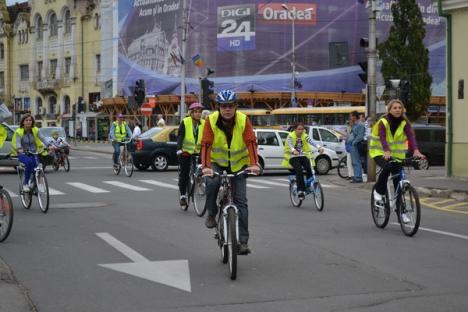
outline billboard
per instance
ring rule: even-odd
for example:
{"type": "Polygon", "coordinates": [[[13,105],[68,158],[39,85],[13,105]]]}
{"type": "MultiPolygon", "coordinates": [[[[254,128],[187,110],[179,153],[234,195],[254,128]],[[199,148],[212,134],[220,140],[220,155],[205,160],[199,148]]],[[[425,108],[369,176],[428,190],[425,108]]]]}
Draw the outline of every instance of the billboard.
{"type": "MultiPolygon", "coordinates": [[[[294,0],[286,3],[288,11],[282,6],[282,2],[234,0],[211,0],[199,1],[187,0],[186,17],[183,13],[183,0],[120,0],[119,5],[118,86],[128,94],[128,86],[133,86],[138,79],[145,79],[148,94],[179,94],[182,64],[186,65],[187,91],[198,93],[200,77],[205,74],[206,67],[214,68],[215,89],[229,88],[239,91],[253,90],[260,91],[291,91],[291,64],[294,52],[297,75],[303,91],[360,92],[365,87],[358,75],[361,71],[357,63],[366,59],[367,52],[359,46],[359,38],[368,36],[368,10],[359,0],[294,0]],[[184,59],[182,52],[182,45],[184,24],[188,30],[186,41],[187,51],[184,59]],[[294,50],[292,45],[293,19],[294,23],[294,50]],[[199,63],[195,64],[191,60],[196,57],[199,63]]],[[[445,20],[437,15],[437,5],[431,0],[417,0],[426,23],[426,34],[425,43],[430,52],[430,71],[433,77],[433,95],[445,95],[445,20]]],[[[377,15],[377,35],[379,42],[384,41],[392,24],[391,5],[395,0],[383,0],[381,9],[377,15]]]]}

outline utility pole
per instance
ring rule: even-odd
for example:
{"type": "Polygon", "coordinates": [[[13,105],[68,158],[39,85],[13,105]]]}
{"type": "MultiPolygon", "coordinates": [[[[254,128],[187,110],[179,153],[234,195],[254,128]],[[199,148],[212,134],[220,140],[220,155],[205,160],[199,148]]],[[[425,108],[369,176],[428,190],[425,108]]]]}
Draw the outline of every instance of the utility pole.
{"type": "Polygon", "coordinates": [[[183,0],[182,8],[183,16],[182,42],[182,54],[181,83],[180,85],[181,89],[180,94],[181,98],[180,102],[179,115],[180,120],[182,120],[186,113],[185,95],[186,83],[186,49],[188,29],[189,25],[188,18],[188,14],[186,4],[186,0],[183,0]]]}
{"type": "MultiPolygon", "coordinates": [[[[376,14],[378,1],[374,0],[369,0],[368,4],[369,16],[369,48],[368,59],[367,98],[368,116],[374,124],[377,120],[376,119],[376,62],[377,58],[376,43],[376,14]]],[[[368,182],[374,182],[376,179],[376,168],[375,163],[368,154],[367,164],[368,162],[367,170],[368,182]]]]}

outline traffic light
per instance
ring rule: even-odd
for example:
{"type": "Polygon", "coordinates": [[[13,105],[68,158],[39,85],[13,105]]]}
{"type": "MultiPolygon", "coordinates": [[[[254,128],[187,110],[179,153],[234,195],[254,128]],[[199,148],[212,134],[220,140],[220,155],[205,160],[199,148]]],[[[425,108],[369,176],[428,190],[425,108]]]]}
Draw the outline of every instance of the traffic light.
{"type": "Polygon", "coordinates": [[[369,47],[369,42],[368,38],[364,37],[360,38],[360,47],[367,48],[369,47]]]}
{"type": "Polygon", "coordinates": [[[213,93],[214,93],[213,86],[214,88],[214,82],[206,78],[202,78],[204,79],[201,79],[201,85],[202,101],[202,105],[206,107],[209,107],[210,102],[210,98],[209,95],[213,93]]]}
{"type": "Polygon", "coordinates": [[[82,96],[79,96],[78,99],[78,113],[85,112],[85,104],[82,96]]]}
{"type": "Polygon", "coordinates": [[[410,82],[405,80],[401,80],[400,83],[400,100],[404,103],[402,104],[408,105],[410,100],[410,82]]]}
{"type": "Polygon", "coordinates": [[[135,103],[139,106],[140,106],[144,103],[146,98],[145,87],[145,81],[142,79],[140,79],[136,81],[136,85],[134,89],[134,93],[135,103]]]}
{"type": "Polygon", "coordinates": [[[358,75],[362,82],[366,84],[367,84],[367,79],[368,75],[367,71],[368,69],[368,65],[367,61],[363,62],[359,62],[358,64],[364,72],[365,73],[359,73],[358,75]]]}

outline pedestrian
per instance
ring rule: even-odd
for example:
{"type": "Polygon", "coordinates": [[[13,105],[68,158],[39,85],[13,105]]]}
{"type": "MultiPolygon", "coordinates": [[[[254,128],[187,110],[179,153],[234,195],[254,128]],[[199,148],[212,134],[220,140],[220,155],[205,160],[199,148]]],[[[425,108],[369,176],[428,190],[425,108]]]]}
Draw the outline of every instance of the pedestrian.
{"type": "Polygon", "coordinates": [[[367,118],[363,112],[360,116],[360,118],[359,122],[364,126],[365,130],[364,137],[362,141],[361,141],[359,153],[360,153],[363,171],[363,180],[365,180],[366,182],[367,176],[367,162],[368,142],[368,138],[370,134],[370,129],[367,118]]]}
{"type": "Polygon", "coordinates": [[[352,126],[350,122],[351,121],[347,121],[346,126],[346,139],[345,143],[346,157],[346,164],[348,172],[348,179],[350,180],[353,178],[354,174],[352,163],[351,150],[352,146],[350,142],[351,141],[353,141],[350,139],[352,126]]]}
{"type": "Polygon", "coordinates": [[[165,124],[165,119],[164,121],[163,116],[162,114],[158,114],[157,117],[157,126],[159,127],[163,127],[167,124],[165,124]]]}
{"type": "Polygon", "coordinates": [[[365,134],[365,129],[363,125],[359,121],[359,114],[357,111],[353,111],[350,115],[350,122],[352,126],[351,133],[346,142],[351,145],[351,154],[352,162],[353,166],[354,176],[351,181],[353,183],[363,183],[362,170],[362,165],[361,156],[359,151],[361,147],[361,144],[365,134]]]}
{"type": "Polygon", "coordinates": [[[140,124],[138,120],[135,120],[134,123],[134,128],[132,134],[132,139],[135,139],[137,137],[141,134],[141,129],[140,124]]]}

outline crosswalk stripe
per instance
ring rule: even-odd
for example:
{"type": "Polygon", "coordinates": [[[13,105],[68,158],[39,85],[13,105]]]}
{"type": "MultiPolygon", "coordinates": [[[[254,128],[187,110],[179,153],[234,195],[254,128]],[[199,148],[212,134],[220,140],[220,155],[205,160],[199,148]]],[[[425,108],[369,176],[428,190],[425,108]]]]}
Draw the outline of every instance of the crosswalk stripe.
{"type": "Polygon", "coordinates": [[[322,187],[327,188],[339,188],[339,186],[330,184],[321,184],[322,187]]]}
{"type": "Polygon", "coordinates": [[[253,181],[256,183],[258,182],[260,183],[276,186],[288,187],[288,184],[275,182],[271,181],[256,179],[254,180],[250,180],[253,181]]]}
{"type": "Polygon", "coordinates": [[[83,156],[82,158],[86,159],[90,159],[95,160],[99,158],[92,156],[83,156]]]}
{"type": "Polygon", "coordinates": [[[272,180],[289,182],[289,180],[285,178],[276,178],[272,180]]]}
{"type": "Polygon", "coordinates": [[[5,188],[5,190],[9,193],[10,197],[13,197],[11,198],[15,197],[19,197],[19,195],[15,193],[10,190],[5,188]]]}
{"type": "Polygon", "coordinates": [[[86,184],[78,182],[68,182],[65,184],[68,184],[79,189],[93,193],[107,193],[110,191],[96,187],[86,184]]]}
{"type": "Polygon", "coordinates": [[[174,185],[158,181],[154,180],[138,180],[141,182],[153,185],[167,188],[174,189],[178,190],[178,187],[174,185]]]}
{"type": "Polygon", "coordinates": [[[49,195],[64,195],[66,194],[62,192],[53,188],[49,187],[49,195]]]}
{"type": "Polygon", "coordinates": [[[247,186],[251,188],[262,189],[267,189],[271,187],[262,186],[249,183],[247,183],[247,186]]]}
{"type": "Polygon", "coordinates": [[[67,157],[71,160],[77,159],[77,157],[73,156],[69,156],[67,157]]]}
{"type": "Polygon", "coordinates": [[[103,183],[104,183],[127,189],[135,191],[151,191],[151,189],[140,187],[125,183],[117,181],[103,181],[103,183]]]}

